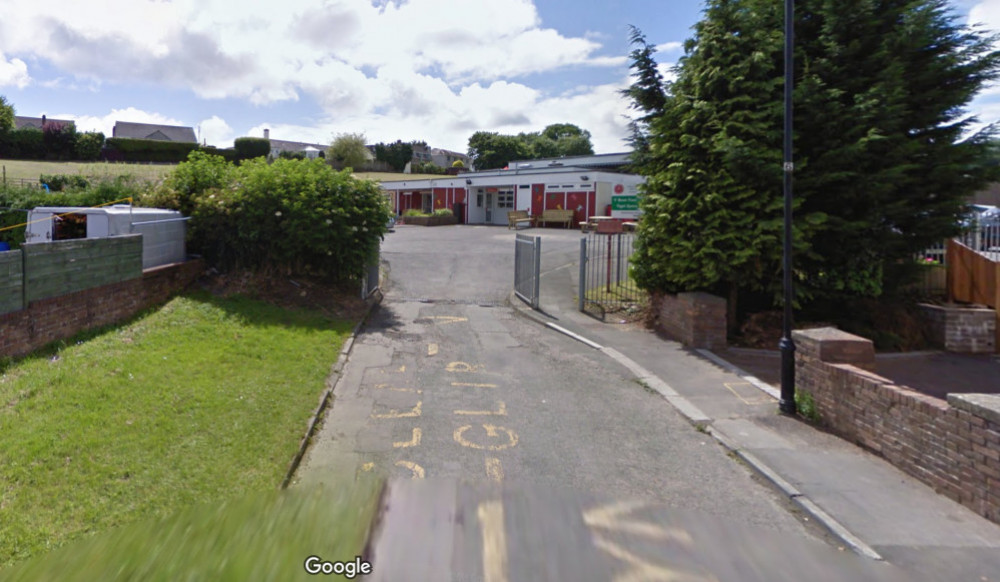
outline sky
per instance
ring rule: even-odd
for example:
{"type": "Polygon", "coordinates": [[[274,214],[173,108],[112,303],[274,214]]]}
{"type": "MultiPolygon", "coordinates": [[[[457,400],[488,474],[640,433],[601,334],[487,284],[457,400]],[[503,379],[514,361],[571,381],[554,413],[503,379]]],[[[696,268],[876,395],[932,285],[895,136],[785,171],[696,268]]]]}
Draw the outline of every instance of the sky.
{"type": "MultiPolygon", "coordinates": [[[[465,153],[469,137],[478,130],[513,134],[540,130],[552,123],[573,123],[590,132],[596,153],[626,152],[628,102],[617,93],[629,85],[628,27],[635,24],[659,50],[654,57],[666,73],[683,53],[682,45],[702,15],[703,2],[681,0],[238,0],[0,0],[0,91],[21,115],[75,120],[79,131],[99,130],[110,136],[115,120],[194,126],[202,142],[228,148],[237,136],[261,137],[267,127],[271,138],[325,144],[341,133],[364,133],[368,143],[422,140],[433,146],[465,153]]],[[[951,0],[961,22],[980,23],[988,30],[1000,30],[1000,0],[951,0]]],[[[968,108],[984,123],[1000,120],[1000,86],[987,88],[968,108]]]]}

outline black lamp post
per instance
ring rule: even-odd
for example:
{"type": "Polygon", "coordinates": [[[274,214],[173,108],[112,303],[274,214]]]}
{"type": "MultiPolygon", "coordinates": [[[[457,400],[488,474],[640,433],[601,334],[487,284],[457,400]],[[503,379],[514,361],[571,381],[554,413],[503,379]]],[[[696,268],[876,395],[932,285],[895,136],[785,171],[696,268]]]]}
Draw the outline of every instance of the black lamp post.
{"type": "Polygon", "coordinates": [[[793,0],[784,0],[785,16],[784,63],[785,69],[784,92],[784,145],[783,182],[784,205],[783,266],[783,320],[782,337],[779,345],[781,353],[781,384],[779,410],[786,414],[796,414],[795,391],[795,363],[794,358],[795,346],[791,336],[793,313],[792,245],[792,182],[794,166],[792,161],[793,79],[794,13],[793,0]]]}

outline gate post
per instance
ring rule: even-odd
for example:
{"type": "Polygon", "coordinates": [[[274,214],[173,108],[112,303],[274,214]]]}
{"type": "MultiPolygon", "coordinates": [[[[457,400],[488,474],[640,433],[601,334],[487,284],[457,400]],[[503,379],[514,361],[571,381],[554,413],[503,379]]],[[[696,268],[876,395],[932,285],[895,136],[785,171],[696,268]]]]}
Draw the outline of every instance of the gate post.
{"type": "Polygon", "coordinates": [[[583,236],[580,240],[580,257],[579,278],[578,287],[579,285],[578,302],[578,310],[582,312],[585,310],[586,273],[587,253],[587,237],[583,236]]]}

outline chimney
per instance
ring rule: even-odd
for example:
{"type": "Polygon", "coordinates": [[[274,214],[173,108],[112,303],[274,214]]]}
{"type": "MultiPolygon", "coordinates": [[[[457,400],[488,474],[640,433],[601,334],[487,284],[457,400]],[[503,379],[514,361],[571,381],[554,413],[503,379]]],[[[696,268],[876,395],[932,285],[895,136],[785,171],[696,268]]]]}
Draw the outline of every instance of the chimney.
{"type": "Polygon", "coordinates": [[[269,129],[264,129],[264,139],[269,139],[269,129]]]}
{"type": "Polygon", "coordinates": [[[41,122],[42,128],[43,129],[44,129],[46,124],[46,115],[43,114],[41,118],[42,120],[42,124],[41,122]]]}

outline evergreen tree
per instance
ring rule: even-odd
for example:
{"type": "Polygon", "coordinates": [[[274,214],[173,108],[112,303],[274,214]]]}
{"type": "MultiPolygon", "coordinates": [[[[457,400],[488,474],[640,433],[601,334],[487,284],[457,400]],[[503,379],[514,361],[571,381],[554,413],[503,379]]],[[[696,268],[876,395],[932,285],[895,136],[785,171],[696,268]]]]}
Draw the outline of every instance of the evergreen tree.
{"type": "MultiPolygon", "coordinates": [[[[879,294],[913,254],[955,232],[967,198],[995,176],[988,151],[992,127],[962,141],[962,135],[975,120],[964,115],[963,108],[1000,68],[1000,53],[991,49],[995,38],[958,25],[943,0],[800,0],[796,6],[795,173],[795,274],[801,299],[879,294]]],[[[640,169],[648,176],[641,203],[644,213],[635,273],[639,283],[650,289],[675,290],[765,289],[780,294],[781,182],[783,59],[783,16],[778,3],[761,0],[711,0],[686,47],[661,115],[650,121],[650,162],[640,169]]]]}
{"type": "Polygon", "coordinates": [[[629,55],[634,81],[627,89],[621,90],[621,94],[630,100],[630,107],[640,112],[640,116],[629,121],[630,137],[627,142],[633,149],[632,162],[638,168],[646,161],[649,151],[648,133],[650,121],[663,113],[667,100],[667,86],[653,56],[656,51],[655,47],[649,44],[640,30],[634,26],[630,26],[630,44],[634,47],[629,55]]]}

